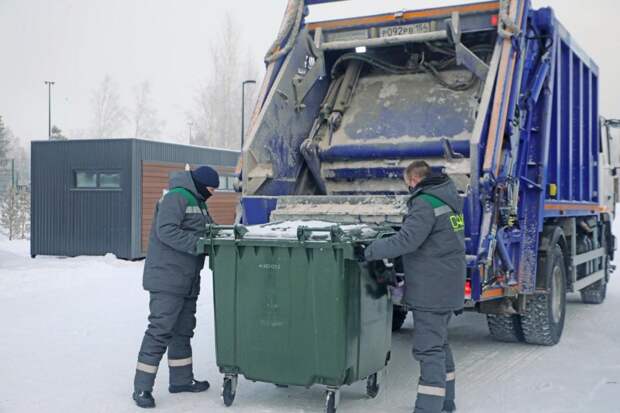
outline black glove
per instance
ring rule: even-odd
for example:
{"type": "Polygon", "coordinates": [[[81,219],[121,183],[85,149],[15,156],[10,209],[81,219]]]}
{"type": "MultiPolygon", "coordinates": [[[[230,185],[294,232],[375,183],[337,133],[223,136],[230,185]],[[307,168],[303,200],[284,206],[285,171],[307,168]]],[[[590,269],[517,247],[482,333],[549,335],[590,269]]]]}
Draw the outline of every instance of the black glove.
{"type": "Polygon", "coordinates": [[[371,274],[378,284],[383,285],[390,285],[395,286],[397,285],[396,272],[393,264],[385,259],[380,261],[373,261],[370,266],[371,270],[371,274]]]}
{"type": "Polygon", "coordinates": [[[378,284],[374,286],[370,284],[366,284],[366,290],[368,295],[375,299],[378,299],[388,294],[388,289],[386,285],[384,284],[378,284]]]}
{"type": "Polygon", "coordinates": [[[361,244],[356,244],[354,247],[354,255],[355,259],[359,262],[366,262],[365,253],[366,246],[367,245],[359,243],[361,244]]]}

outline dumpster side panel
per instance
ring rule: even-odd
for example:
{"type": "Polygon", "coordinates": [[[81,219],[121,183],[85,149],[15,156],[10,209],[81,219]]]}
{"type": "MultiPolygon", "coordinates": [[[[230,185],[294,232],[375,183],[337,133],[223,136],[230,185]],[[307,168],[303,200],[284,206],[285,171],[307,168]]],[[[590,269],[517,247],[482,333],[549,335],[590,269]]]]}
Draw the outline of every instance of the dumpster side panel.
{"type": "Polygon", "coordinates": [[[215,327],[215,334],[217,363],[222,372],[235,372],[237,364],[236,353],[236,317],[237,263],[237,249],[233,241],[223,241],[214,246],[209,257],[210,267],[213,273],[213,292],[215,327]]]}
{"type": "MultiPolygon", "coordinates": [[[[391,345],[393,305],[387,294],[384,287],[379,287],[366,269],[362,269],[360,278],[363,287],[359,290],[360,296],[359,352],[358,371],[359,378],[364,378],[380,370],[385,366],[391,345]]],[[[351,265],[359,265],[358,263],[350,262],[351,265]]]]}
{"type": "Polygon", "coordinates": [[[340,385],[346,380],[347,370],[352,365],[347,356],[347,309],[350,292],[346,284],[346,276],[344,269],[343,250],[338,248],[321,248],[312,250],[314,254],[310,268],[313,285],[313,295],[308,303],[313,305],[313,312],[315,316],[315,332],[312,346],[315,350],[314,358],[317,366],[315,382],[330,385],[340,385]]]}
{"type": "Polygon", "coordinates": [[[385,289],[381,291],[365,266],[353,260],[353,245],[309,242],[249,240],[216,240],[211,255],[210,264],[213,271],[217,362],[222,373],[242,374],[250,380],[308,387],[314,384],[320,384],[337,387],[355,382],[384,368],[391,341],[391,302],[385,289]]]}
{"type": "Polygon", "coordinates": [[[346,310],[347,300],[342,267],[342,251],[328,247],[318,248],[307,248],[293,245],[289,246],[256,246],[249,245],[239,246],[239,264],[237,268],[237,281],[236,346],[238,366],[248,379],[285,384],[309,386],[315,383],[327,383],[342,384],[347,367],[346,346],[346,310]]]}

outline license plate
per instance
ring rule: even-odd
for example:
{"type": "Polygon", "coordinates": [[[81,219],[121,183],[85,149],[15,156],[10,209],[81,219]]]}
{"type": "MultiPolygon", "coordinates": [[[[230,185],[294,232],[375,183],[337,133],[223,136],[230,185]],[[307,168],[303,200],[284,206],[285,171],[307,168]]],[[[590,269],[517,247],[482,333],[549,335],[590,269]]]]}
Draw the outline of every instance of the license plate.
{"type": "Polygon", "coordinates": [[[431,31],[431,26],[430,21],[426,23],[422,23],[406,25],[395,26],[385,27],[380,28],[379,33],[379,37],[390,37],[406,35],[410,35],[422,33],[427,33],[431,31]]]}

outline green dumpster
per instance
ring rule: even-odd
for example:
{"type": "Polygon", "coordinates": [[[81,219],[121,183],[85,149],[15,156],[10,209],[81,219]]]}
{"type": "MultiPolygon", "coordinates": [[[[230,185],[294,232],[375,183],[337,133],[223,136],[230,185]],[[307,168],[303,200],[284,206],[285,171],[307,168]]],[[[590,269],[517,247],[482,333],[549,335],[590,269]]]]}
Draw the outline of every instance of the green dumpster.
{"type": "Polygon", "coordinates": [[[208,253],[213,277],[216,352],[217,364],[224,377],[222,396],[227,407],[232,404],[236,391],[237,376],[241,374],[249,380],[272,383],[281,386],[311,386],[317,384],[326,386],[326,412],[335,412],[339,401],[339,388],[366,378],[368,395],[374,398],[379,390],[378,374],[389,361],[391,341],[392,305],[387,288],[377,283],[366,265],[357,261],[354,254],[356,244],[367,243],[383,233],[365,226],[342,226],[332,225],[313,228],[308,224],[291,225],[284,231],[277,231],[278,224],[264,225],[257,232],[251,227],[210,227],[206,237],[200,240],[199,248],[208,253]]]}

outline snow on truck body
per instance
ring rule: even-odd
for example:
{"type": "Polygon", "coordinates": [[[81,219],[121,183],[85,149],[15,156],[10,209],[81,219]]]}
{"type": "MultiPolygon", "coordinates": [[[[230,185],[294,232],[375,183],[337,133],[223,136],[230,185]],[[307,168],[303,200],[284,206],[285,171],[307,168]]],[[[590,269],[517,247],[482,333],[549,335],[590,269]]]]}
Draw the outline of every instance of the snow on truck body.
{"type": "Polygon", "coordinates": [[[603,301],[615,244],[611,229],[617,197],[617,145],[607,132],[615,123],[602,120],[599,115],[599,69],[555,17],[551,8],[533,9],[529,0],[490,2],[305,24],[304,6],[330,1],[291,0],[276,45],[267,57],[268,67],[243,153],[243,223],[254,224],[284,220],[307,219],[399,225],[404,215],[406,190],[402,182],[402,171],[412,160],[423,159],[452,175],[464,198],[468,267],[467,304],[488,316],[491,334],[503,340],[555,345],[562,334],[566,291],[581,291],[584,302],[596,303],[603,301]]]}

